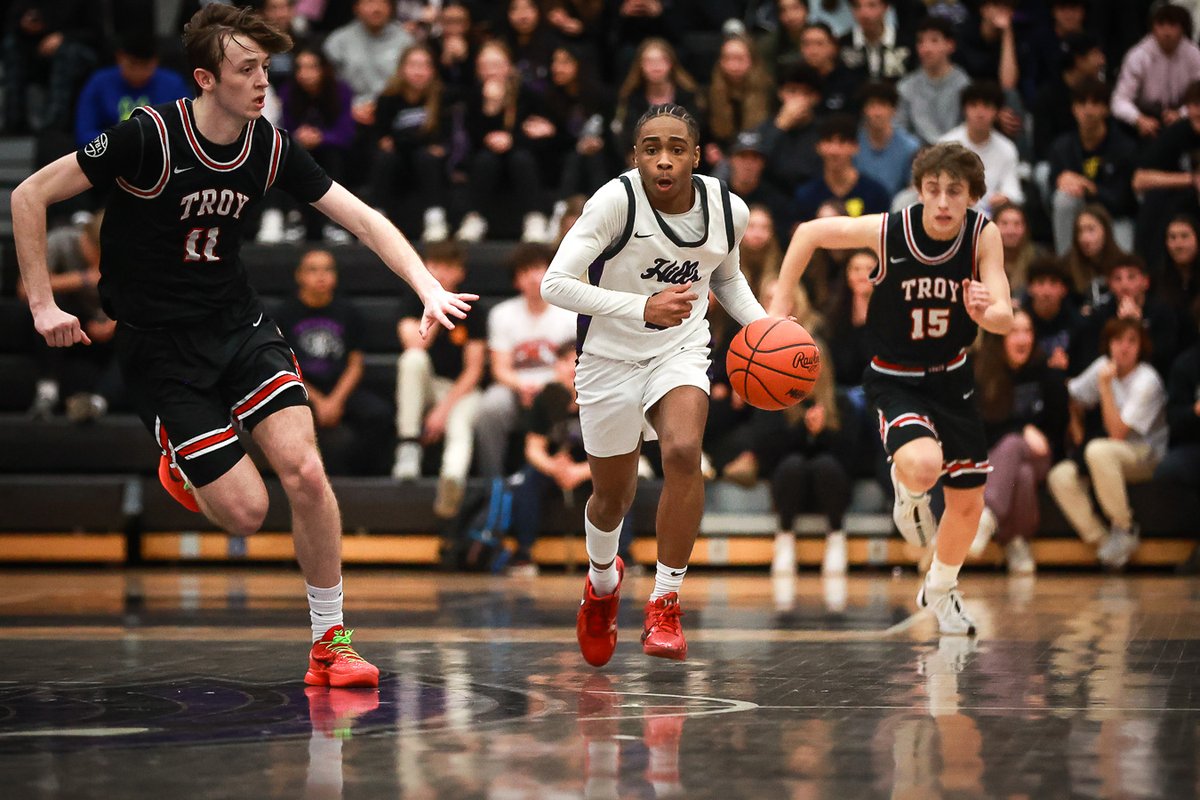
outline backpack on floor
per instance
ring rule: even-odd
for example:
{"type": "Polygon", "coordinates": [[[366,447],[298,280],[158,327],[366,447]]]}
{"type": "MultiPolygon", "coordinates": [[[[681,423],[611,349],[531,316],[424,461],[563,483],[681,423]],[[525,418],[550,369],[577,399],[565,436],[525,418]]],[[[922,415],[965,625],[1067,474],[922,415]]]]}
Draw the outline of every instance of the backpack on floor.
{"type": "Polygon", "coordinates": [[[504,552],[503,542],[511,527],[512,521],[513,489],[520,476],[507,478],[493,478],[485,488],[472,491],[464,500],[458,516],[452,522],[447,532],[446,553],[444,560],[449,568],[466,571],[491,571],[495,560],[504,552]]]}

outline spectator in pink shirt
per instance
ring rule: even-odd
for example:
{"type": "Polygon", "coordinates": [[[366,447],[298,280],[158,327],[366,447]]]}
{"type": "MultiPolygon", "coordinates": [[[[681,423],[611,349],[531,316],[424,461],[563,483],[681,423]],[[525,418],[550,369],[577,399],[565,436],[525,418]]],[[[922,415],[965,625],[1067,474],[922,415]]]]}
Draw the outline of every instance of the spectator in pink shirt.
{"type": "Polygon", "coordinates": [[[1122,64],[1112,102],[1112,114],[1118,119],[1136,128],[1141,137],[1155,137],[1162,126],[1171,124],[1180,118],[1184,91],[1190,83],[1200,77],[1200,47],[1191,41],[1192,19],[1187,9],[1163,3],[1151,15],[1151,32],[1128,52],[1122,64]]]}

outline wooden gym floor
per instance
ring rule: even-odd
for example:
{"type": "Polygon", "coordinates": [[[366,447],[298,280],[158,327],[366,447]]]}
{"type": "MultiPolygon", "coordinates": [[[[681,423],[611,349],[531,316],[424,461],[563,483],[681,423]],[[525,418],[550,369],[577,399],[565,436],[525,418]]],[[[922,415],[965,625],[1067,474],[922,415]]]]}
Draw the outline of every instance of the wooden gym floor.
{"type": "Polygon", "coordinates": [[[866,573],[826,584],[810,573],[778,584],[755,572],[690,574],[682,590],[691,657],[683,663],[647,658],[636,643],[650,577],[629,578],[624,588],[617,654],[603,670],[588,668],[577,652],[572,626],[582,581],[580,575],[513,579],[394,571],[351,571],[346,574],[347,618],[359,650],[384,671],[379,691],[317,689],[303,686],[308,624],[300,578],[289,570],[237,569],[6,570],[0,573],[0,794],[13,798],[543,798],[955,798],[1195,798],[1200,777],[1200,581],[1163,575],[1049,575],[1017,581],[998,574],[966,573],[962,587],[982,632],[977,641],[937,636],[931,619],[912,615],[915,574],[866,573]]]}

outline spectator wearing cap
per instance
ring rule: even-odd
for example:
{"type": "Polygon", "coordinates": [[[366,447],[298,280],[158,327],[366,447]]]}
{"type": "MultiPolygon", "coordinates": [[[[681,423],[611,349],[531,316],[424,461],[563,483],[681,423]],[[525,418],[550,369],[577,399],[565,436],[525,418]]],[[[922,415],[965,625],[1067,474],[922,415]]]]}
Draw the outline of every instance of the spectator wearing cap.
{"type": "Polygon", "coordinates": [[[1045,82],[1034,103],[1032,111],[1033,123],[1033,153],[1035,161],[1045,161],[1051,145],[1061,135],[1075,130],[1076,123],[1071,108],[1072,90],[1086,79],[1103,79],[1106,62],[1105,53],[1099,42],[1092,34],[1086,32],[1072,35],[1065,40],[1060,72],[1054,77],[1045,82]]]}
{"type": "Polygon", "coordinates": [[[891,83],[875,82],[865,85],[859,95],[862,105],[862,121],[858,135],[859,150],[854,159],[854,165],[859,171],[869,175],[882,185],[890,198],[907,185],[911,178],[911,164],[920,144],[912,134],[893,125],[899,96],[891,83]]]}
{"type": "Polygon", "coordinates": [[[1150,263],[1160,263],[1164,251],[1163,244],[1168,220],[1178,212],[1197,213],[1200,209],[1197,203],[1197,189],[1200,185],[1200,163],[1195,154],[1200,152],[1200,79],[1190,84],[1183,95],[1187,116],[1167,126],[1142,151],[1142,157],[1133,177],[1133,190],[1142,194],[1136,229],[1135,249],[1150,263]]]}
{"type": "Polygon", "coordinates": [[[821,164],[816,154],[817,135],[815,113],[821,98],[819,75],[809,67],[798,65],[786,70],[777,89],[780,106],[774,117],[760,125],[757,131],[762,136],[761,143],[767,156],[768,178],[778,189],[790,195],[798,185],[805,182],[818,173],[821,164]]]}
{"type": "Polygon", "coordinates": [[[756,130],[740,132],[734,143],[729,160],[730,172],[729,182],[730,190],[751,206],[761,204],[768,209],[777,227],[792,217],[789,197],[762,178],[767,165],[767,154],[763,145],[761,133],[756,130]]]}
{"type": "Polygon", "coordinates": [[[1127,53],[1122,63],[1112,102],[1113,116],[1135,128],[1141,137],[1156,137],[1163,127],[1171,125],[1181,117],[1186,88],[1200,77],[1200,47],[1191,41],[1192,21],[1186,9],[1163,3],[1153,11],[1150,19],[1151,31],[1127,53]]]}
{"type": "Polygon", "coordinates": [[[976,205],[977,209],[986,213],[1005,202],[1024,203],[1024,196],[1017,170],[1019,162],[1018,151],[1013,142],[994,128],[1005,97],[995,81],[982,81],[971,85],[962,91],[961,99],[965,121],[942,137],[942,141],[958,142],[979,155],[985,169],[986,195],[976,205]]]}
{"type": "Polygon", "coordinates": [[[840,59],[837,38],[826,24],[818,22],[806,25],[801,35],[800,52],[802,62],[816,71],[821,81],[822,100],[820,106],[820,111],[832,113],[852,111],[856,110],[856,94],[863,81],[863,75],[846,67],[840,59]]]}
{"type": "Polygon", "coordinates": [[[823,164],[823,172],[799,188],[796,193],[796,209],[800,222],[816,218],[818,207],[830,200],[837,200],[844,204],[847,215],[852,217],[887,212],[890,202],[890,194],[881,184],[861,172],[854,166],[854,159],[859,150],[857,124],[851,115],[833,115],[820,122],[817,150],[823,164]]]}
{"type": "Polygon", "coordinates": [[[1029,266],[1022,306],[1028,310],[1033,324],[1035,343],[1047,357],[1047,362],[1050,367],[1065,373],[1070,367],[1069,358],[1076,335],[1084,322],[1072,297],[1071,285],[1067,272],[1054,257],[1042,256],[1029,266]]]}
{"type": "Polygon", "coordinates": [[[180,74],[160,66],[156,44],[151,33],[127,35],[116,50],[115,66],[100,69],[93,73],[83,87],[76,106],[75,123],[75,137],[78,145],[82,146],[91,141],[106,129],[126,119],[138,106],[163,104],[192,94],[180,74]]]}
{"type": "Polygon", "coordinates": [[[970,83],[970,79],[962,68],[952,63],[951,56],[956,48],[953,25],[941,17],[929,16],[922,20],[916,31],[917,51],[920,67],[900,80],[897,87],[899,99],[895,124],[913,133],[923,143],[932,145],[962,120],[961,93],[970,83]]]}
{"type": "Polygon", "coordinates": [[[1048,155],[1050,169],[1049,183],[1052,188],[1052,223],[1056,250],[1061,256],[1070,250],[1076,218],[1086,203],[1100,203],[1114,219],[1114,237],[1123,248],[1131,248],[1133,240],[1133,216],[1136,204],[1131,185],[1136,155],[1136,143],[1119,129],[1110,124],[1109,88],[1098,79],[1088,78],[1079,82],[1073,90],[1071,108],[1077,124],[1075,131],[1062,134],[1053,144],[1048,155]]]}
{"type": "Polygon", "coordinates": [[[888,20],[889,0],[850,0],[855,26],[840,38],[841,56],[846,67],[872,80],[899,80],[909,71],[913,48],[899,36],[896,23],[888,20]]]}

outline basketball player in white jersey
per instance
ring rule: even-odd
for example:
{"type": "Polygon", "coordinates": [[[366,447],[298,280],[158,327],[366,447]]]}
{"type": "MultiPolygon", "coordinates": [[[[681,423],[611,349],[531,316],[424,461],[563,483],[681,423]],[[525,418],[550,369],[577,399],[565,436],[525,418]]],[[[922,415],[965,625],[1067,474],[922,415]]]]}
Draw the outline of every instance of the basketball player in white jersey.
{"type": "Polygon", "coordinates": [[[698,124],[689,112],[676,104],[652,105],[635,127],[633,159],[636,166],[597,190],[563,241],[542,283],[545,300],[580,314],[576,382],[583,440],[591,471],[593,492],[585,510],[586,546],[591,563],[577,620],[577,635],[584,658],[595,667],[607,663],[615,649],[617,608],[624,565],[617,555],[619,528],[634,499],[641,442],[656,438],[660,440],[664,478],[656,522],[658,561],[654,590],[646,606],[642,643],[646,654],[683,660],[688,648],[681,628],[678,595],[698,530],[703,509],[704,485],[700,467],[701,443],[708,410],[709,331],[706,317],[709,289],[742,326],[767,315],[741,273],[738,247],[749,216],[746,204],[717,179],[692,175],[700,159],[698,124]]]}

